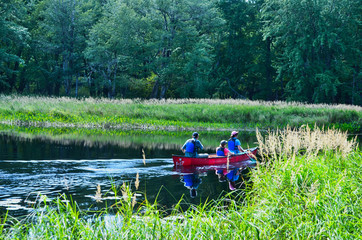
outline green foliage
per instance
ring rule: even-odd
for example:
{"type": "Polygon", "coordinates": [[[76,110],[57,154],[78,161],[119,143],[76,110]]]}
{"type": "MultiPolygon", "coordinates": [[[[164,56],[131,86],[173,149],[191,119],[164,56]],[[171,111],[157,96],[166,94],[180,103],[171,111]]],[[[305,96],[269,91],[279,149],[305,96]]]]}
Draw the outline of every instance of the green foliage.
{"type": "Polygon", "coordinates": [[[225,33],[220,35],[222,37],[218,51],[218,56],[220,67],[216,76],[218,80],[218,92],[220,97],[227,96],[232,96],[238,98],[260,99],[271,100],[276,98],[278,90],[273,79],[274,71],[271,67],[271,54],[269,41],[263,41],[262,31],[261,33],[262,23],[260,20],[260,9],[263,1],[219,1],[219,6],[226,21],[225,33]]]}
{"type": "Polygon", "coordinates": [[[222,0],[181,0],[177,1],[167,0],[102,1],[90,0],[37,0],[33,1],[5,0],[0,3],[0,93],[11,93],[56,96],[127,98],[231,98],[298,101],[312,103],[342,103],[361,105],[361,48],[360,17],[361,7],[358,0],[342,0],[337,2],[332,0],[304,1],[292,0],[283,1],[273,0],[236,1],[222,0]]]}
{"type": "MultiPolygon", "coordinates": [[[[350,73],[358,74],[360,62],[357,56],[360,52],[360,38],[354,37],[358,31],[355,27],[360,15],[358,1],[340,1],[336,2],[327,0],[313,1],[305,1],[289,0],[285,1],[267,0],[263,6],[263,18],[266,23],[264,27],[264,37],[272,39],[277,55],[275,64],[278,74],[277,79],[286,82],[285,96],[290,100],[320,103],[318,102],[330,103],[339,102],[337,99],[339,94],[338,89],[343,85],[356,84],[356,76],[350,73]],[[349,76],[350,80],[346,82],[345,76],[346,70],[350,72],[349,76]],[[345,31],[350,32],[353,37],[349,38],[345,31]]],[[[348,94],[351,102],[355,103],[354,94],[361,91],[353,88],[342,86],[351,90],[350,94],[344,91],[343,94],[348,94]]]]}
{"type": "Polygon", "coordinates": [[[26,28],[23,27],[22,16],[24,13],[24,7],[21,1],[15,0],[5,0],[0,2],[0,13],[1,11],[0,20],[0,88],[0,92],[5,92],[10,93],[15,83],[16,73],[21,64],[24,64],[24,61],[19,54],[26,45],[28,40],[29,34],[26,28]]]}

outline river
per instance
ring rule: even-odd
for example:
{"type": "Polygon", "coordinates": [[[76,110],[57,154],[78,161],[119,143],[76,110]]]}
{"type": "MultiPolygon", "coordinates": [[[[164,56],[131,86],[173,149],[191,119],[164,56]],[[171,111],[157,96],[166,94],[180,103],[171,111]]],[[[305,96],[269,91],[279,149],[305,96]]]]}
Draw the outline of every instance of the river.
{"type": "MultiPolygon", "coordinates": [[[[112,203],[112,185],[119,189],[123,183],[129,184],[133,191],[138,191],[137,200],[142,201],[146,198],[153,203],[157,197],[157,202],[166,208],[170,208],[183,197],[185,203],[198,204],[211,199],[215,199],[237,188],[243,188],[243,179],[249,168],[255,166],[255,162],[249,161],[238,165],[230,166],[228,172],[225,166],[200,167],[191,169],[175,169],[171,158],[172,154],[181,154],[180,148],[191,133],[161,134],[149,133],[143,131],[126,134],[104,140],[101,135],[77,138],[66,136],[61,137],[43,136],[32,136],[10,132],[0,134],[0,214],[7,212],[13,216],[21,216],[26,215],[33,211],[38,204],[45,200],[50,202],[62,195],[76,202],[82,210],[99,210],[112,203]],[[97,202],[96,191],[99,184],[102,202],[97,202]],[[139,186],[137,190],[135,184],[138,175],[139,186]],[[146,161],[143,160],[142,150],[144,150],[146,161]]],[[[213,153],[221,139],[227,139],[227,132],[211,133],[206,132],[200,134],[200,139],[205,147],[205,152],[213,153]]],[[[240,137],[243,147],[254,147],[256,140],[255,135],[247,133],[245,138],[240,137]]]]}

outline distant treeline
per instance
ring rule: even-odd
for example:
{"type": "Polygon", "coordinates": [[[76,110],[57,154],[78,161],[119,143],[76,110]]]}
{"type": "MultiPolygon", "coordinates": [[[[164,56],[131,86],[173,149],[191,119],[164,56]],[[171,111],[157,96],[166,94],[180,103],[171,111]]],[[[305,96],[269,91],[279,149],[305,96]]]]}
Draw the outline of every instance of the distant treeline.
{"type": "Polygon", "coordinates": [[[341,103],[362,105],[362,64],[361,14],[362,6],[360,0],[238,0],[48,0],[1,0],[0,8],[0,93],[12,93],[57,96],[127,98],[240,98],[270,100],[288,100],[315,103],[341,103]]]}

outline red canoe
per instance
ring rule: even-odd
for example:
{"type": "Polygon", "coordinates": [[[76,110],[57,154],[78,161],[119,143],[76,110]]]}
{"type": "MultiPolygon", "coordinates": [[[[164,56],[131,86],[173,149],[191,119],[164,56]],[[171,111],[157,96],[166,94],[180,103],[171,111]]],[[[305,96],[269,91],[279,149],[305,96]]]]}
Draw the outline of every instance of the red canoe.
{"type": "MultiPolygon", "coordinates": [[[[181,166],[202,165],[213,165],[226,164],[227,162],[227,157],[220,156],[216,156],[216,154],[211,154],[213,155],[208,155],[208,157],[198,157],[200,158],[187,157],[179,155],[172,155],[173,161],[175,166],[181,166]]],[[[247,149],[247,152],[244,152],[240,154],[231,156],[229,158],[229,163],[244,161],[249,160],[254,157],[257,153],[258,148],[256,146],[255,148],[247,149]]]]}

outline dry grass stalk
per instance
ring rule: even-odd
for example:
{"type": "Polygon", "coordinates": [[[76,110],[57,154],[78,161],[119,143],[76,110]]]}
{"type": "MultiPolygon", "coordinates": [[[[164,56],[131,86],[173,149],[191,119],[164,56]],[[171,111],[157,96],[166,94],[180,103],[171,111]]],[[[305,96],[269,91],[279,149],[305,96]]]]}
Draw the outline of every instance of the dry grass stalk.
{"type": "Polygon", "coordinates": [[[122,196],[125,201],[127,201],[128,200],[127,187],[124,181],[123,184],[121,188],[122,196]]]}
{"type": "Polygon", "coordinates": [[[343,132],[335,129],[322,130],[315,125],[313,131],[308,125],[294,130],[287,127],[284,130],[268,131],[267,136],[263,137],[258,130],[256,132],[260,150],[263,161],[266,156],[271,156],[275,159],[281,158],[283,156],[295,158],[295,155],[302,153],[306,154],[308,156],[314,156],[323,151],[333,151],[342,154],[343,156],[347,155],[357,148],[357,139],[348,140],[347,132],[343,132]]]}
{"type": "MultiPolygon", "coordinates": [[[[260,133],[258,128],[256,128],[256,134],[257,140],[259,144],[259,151],[262,153],[265,151],[264,143],[262,135],[260,133]]],[[[262,159],[264,162],[264,155],[265,154],[261,154],[262,159]]]]}
{"type": "Polygon", "coordinates": [[[139,173],[137,173],[136,176],[135,187],[137,191],[139,187],[139,182],[140,184],[139,179],[139,173]]]}
{"type": "Polygon", "coordinates": [[[101,187],[99,183],[97,186],[97,190],[95,196],[96,203],[97,202],[102,202],[101,187]]]}
{"type": "Polygon", "coordinates": [[[151,105],[182,104],[200,104],[231,105],[261,106],[269,106],[285,108],[290,107],[304,107],[312,109],[334,109],[349,110],[362,111],[362,107],[354,105],[337,104],[308,104],[297,102],[273,101],[250,100],[234,99],[164,99],[160,100],[156,99],[145,100],[141,99],[124,99],[92,98],[90,97],[78,100],[67,97],[37,97],[29,96],[7,95],[0,94],[0,105],[8,106],[19,105],[24,106],[36,104],[40,106],[64,105],[68,103],[77,104],[83,104],[85,103],[89,106],[97,104],[114,104],[118,105],[139,104],[151,105]]]}
{"type": "Polygon", "coordinates": [[[142,153],[144,166],[146,166],[146,159],[144,149],[142,149],[142,153]]]}
{"type": "Polygon", "coordinates": [[[132,207],[134,207],[135,206],[137,202],[136,198],[136,194],[135,192],[132,198],[132,207]]]}

